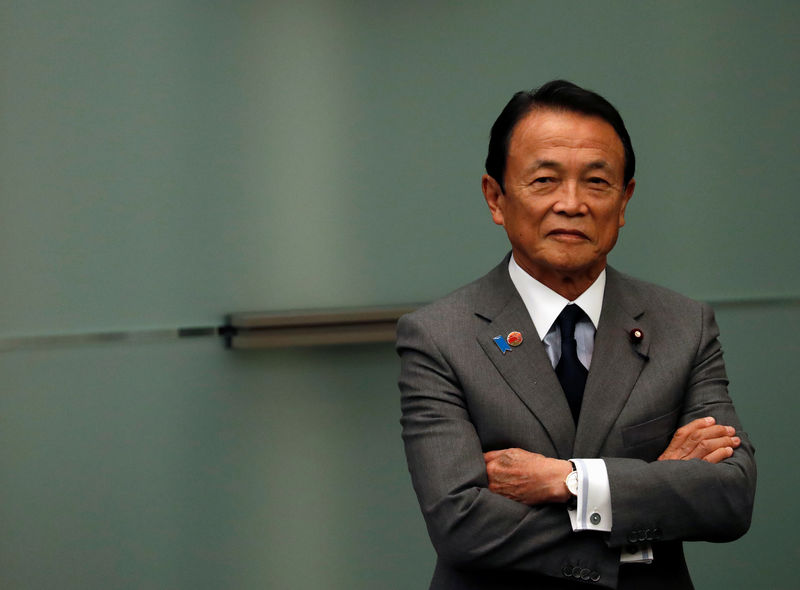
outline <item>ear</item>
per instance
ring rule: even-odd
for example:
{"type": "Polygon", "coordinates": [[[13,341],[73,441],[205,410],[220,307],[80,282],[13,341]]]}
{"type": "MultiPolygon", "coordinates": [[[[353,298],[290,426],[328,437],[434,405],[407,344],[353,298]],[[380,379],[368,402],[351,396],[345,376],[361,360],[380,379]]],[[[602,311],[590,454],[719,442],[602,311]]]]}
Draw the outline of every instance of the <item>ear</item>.
{"type": "Polygon", "coordinates": [[[492,218],[495,224],[500,225],[504,225],[503,207],[505,196],[498,182],[492,177],[485,173],[482,177],[482,190],[486,201],[491,213],[492,218]]]}
{"type": "Polygon", "coordinates": [[[619,218],[619,227],[622,228],[625,224],[625,220],[624,216],[627,204],[632,197],[634,192],[636,181],[632,178],[629,182],[624,191],[622,197],[622,204],[620,209],[619,218]]]}

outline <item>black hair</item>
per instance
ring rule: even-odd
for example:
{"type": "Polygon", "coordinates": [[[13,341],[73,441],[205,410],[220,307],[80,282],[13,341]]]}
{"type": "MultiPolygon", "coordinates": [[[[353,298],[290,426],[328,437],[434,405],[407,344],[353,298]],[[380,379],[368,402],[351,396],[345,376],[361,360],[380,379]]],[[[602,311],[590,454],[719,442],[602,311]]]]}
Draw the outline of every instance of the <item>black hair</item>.
{"type": "Polygon", "coordinates": [[[517,123],[525,116],[536,108],[544,108],[557,111],[564,110],[601,118],[610,124],[616,132],[623,146],[625,161],[623,185],[626,187],[635,174],[635,156],[630,137],[620,115],[614,106],[599,94],[564,80],[553,80],[536,89],[517,92],[506,105],[491,128],[488,152],[485,164],[487,174],[496,180],[504,192],[504,177],[510,139],[517,123]]]}

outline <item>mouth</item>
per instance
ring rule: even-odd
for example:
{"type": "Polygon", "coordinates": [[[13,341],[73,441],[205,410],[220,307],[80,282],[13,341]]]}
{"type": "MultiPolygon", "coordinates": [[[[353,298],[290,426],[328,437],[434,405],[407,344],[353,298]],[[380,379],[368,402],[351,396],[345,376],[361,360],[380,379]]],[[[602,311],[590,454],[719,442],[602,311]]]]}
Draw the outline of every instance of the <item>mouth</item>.
{"type": "Polygon", "coordinates": [[[588,240],[588,236],[582,232],[578,230],[570,229],[556,229],[551,231],[546,234],[550,237],[553,237],[558,239],[571,241],[588,240]]]}

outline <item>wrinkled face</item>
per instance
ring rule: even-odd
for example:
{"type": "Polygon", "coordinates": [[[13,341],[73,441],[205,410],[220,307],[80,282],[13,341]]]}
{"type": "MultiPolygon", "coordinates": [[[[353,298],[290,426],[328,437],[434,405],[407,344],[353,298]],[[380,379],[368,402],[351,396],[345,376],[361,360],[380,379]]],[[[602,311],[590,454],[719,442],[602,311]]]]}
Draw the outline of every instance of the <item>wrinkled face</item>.
{"type": "Polygon", "coordinates": [[[615,245],[620,227],[624,226],[624,211],[635,185],[633,180],[623,187],[624,164],[624,148],[613,127],[601,118],[565,111],[537,109],[518,121],[510,139],[505,171],[505,192],[488,174],[483,177],[483,190],[494,221],[506,229],[517,264],[540,281],[549,285],[554,280],[593,281],[605,267],[607,254],[615,245]]]}

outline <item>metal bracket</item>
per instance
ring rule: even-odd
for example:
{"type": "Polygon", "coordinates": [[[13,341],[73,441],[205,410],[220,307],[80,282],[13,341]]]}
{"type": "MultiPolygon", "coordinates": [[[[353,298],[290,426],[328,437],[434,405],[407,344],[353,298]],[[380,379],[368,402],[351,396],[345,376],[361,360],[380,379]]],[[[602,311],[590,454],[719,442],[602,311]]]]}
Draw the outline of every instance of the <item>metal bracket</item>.
{"type": "Polygon", "coordinates": [[[224,337],[228,349],[242,349],[385,342],[393,342],[395,338],[396,323],[401,316],[414,310],[420,306],[406,305],[402,306],[262,313],[233,313],[226,316],[226,325],[219,329],[219,334],[224,337]]]}

